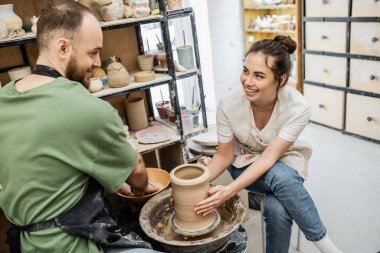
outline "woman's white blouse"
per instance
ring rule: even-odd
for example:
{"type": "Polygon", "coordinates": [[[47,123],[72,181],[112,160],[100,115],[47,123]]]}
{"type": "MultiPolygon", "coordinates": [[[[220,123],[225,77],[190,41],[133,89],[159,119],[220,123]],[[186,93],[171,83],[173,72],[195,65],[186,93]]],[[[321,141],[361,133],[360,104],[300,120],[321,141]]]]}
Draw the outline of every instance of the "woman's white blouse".
{"type": "Polygon", "coordinates": [[[306,126],[309,121],[311,113],[310,107],[306,102],[302,94],[295,89],[287,86],[280,88],[277,101],[269,122],[261,131],[257,129],[254,119],[251,106],[250,101],[246,99],[243,88],[241,86],[235,87],[224,95],[219,104],[217,112],[217,129],[218,141],[225,144],[235,138],[235,158],[233,165],[238,168],[248,165],[256,160],[270,143],[274,137],[279,136],[286,141],[295,142],[288,151],[284,153],[280,160],[298,171],[299,175],[303,176],[303,172],[311,155],[311,146],[304,142],[297,140],[300,134],[306,126]]]}

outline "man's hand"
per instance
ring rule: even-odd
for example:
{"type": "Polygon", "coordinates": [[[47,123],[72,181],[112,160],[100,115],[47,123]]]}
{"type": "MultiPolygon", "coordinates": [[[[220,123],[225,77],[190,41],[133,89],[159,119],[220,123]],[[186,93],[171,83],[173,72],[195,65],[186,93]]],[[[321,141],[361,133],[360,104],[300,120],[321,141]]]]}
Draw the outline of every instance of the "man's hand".
{"type": "Polygon", "coordinates": [[[125,183],[123,183],[123,184],[119,190],[119,192],[123,194],[123,195],[130,196],[134,196],[134,195],[131,188],[129,184],[125,183]]]}
{"type": "Polygon", "coordinates": [[[151,183],[148,183],[147,187],[144,189],[144,192],[147,194],[151,194],[158,191],[159,189],[160,191],[160,189],[151,183]]]}

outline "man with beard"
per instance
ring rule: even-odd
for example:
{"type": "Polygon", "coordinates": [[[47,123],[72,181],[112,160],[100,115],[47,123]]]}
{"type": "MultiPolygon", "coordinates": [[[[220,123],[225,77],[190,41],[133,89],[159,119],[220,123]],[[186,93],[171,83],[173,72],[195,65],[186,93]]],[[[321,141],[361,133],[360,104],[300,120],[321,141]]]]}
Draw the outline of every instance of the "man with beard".
{"type": "Polygon", "coordinates": [[[116,111],[106,102],[94,97],[87,90],[93,67],[100,67],[99,53],[102,48],[102,31],[98,21],[88,8],[72,0],[52,2],[42,10],[38,23],[37,42],[39,49],[39,54],[36,67],[32,74],[19,81],[12,81],[0,90],[0,155],[0,207],[13,225],[8,234],[11,252],[91,252],[112,252],[113,248],[148,248],[144,249],[115,250],[119,252],[153,252],[149,245],[134,234],[124,235],[110,215],[109,204],[104,200],[103,189],[112,193],[119,191],[125,194],[141,195],[145,192],[150,193],[155,191],[154,187],[148,184],[146,170],[142,157],[134,151],[127,142],[122,123],[116,111]]]}

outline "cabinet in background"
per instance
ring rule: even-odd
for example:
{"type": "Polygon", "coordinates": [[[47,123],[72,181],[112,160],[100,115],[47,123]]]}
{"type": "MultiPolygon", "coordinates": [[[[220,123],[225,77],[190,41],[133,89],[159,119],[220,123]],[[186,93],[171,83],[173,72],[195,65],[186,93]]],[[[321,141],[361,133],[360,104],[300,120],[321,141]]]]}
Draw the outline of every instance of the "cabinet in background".
{"type": "Polygon", "coordinates": [[[302,69],[302,81],[304,94],[312,108],[312,121],[357,137],[380,144],[380,4],[379,0],[339,0],[333,1],[325,0],[321,1],[305,0],[302,3],[302,40],[303,44],[302,53],[304,65],[302,69]]]}

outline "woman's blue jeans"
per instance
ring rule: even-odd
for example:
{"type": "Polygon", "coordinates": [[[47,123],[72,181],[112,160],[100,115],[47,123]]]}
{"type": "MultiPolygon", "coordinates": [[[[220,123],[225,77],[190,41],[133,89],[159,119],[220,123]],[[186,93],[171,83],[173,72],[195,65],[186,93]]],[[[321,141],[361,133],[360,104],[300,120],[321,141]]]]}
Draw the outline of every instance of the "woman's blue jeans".
{"type": "MultiPolygon", "coordinates": [[[[246,188],[249,191],[257,192],[266,194],[264,205],[264,217],[266,225],[266,253],[279,253],[288,252],[290,241],[292,222],[295,221],[308,240],[313,241],[320,241],[326,234],[326,230],[320,218],[317,210],[313,201],[303,185],[303,180],[295,170],[282,162],[277,162],[273,167],[260,178],[246,188]]],[[[248,166],[238,169],[231,165],[228,170],[235,180],[248,166]]]]}

